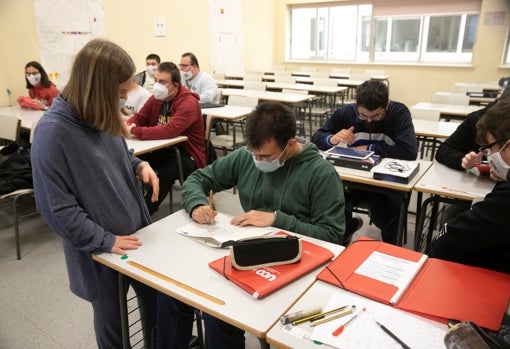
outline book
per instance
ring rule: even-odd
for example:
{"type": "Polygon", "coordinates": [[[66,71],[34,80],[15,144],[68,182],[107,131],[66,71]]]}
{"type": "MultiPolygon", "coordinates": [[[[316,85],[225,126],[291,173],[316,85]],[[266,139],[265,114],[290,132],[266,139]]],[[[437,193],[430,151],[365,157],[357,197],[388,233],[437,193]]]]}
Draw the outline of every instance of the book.
{"type": "Polygon", "coordinates": [[[256,299],[261,299],[308,273],[331,260],[335,256],[330,250],[308,241],[302,239],[302,255],[300,260],[296,263],[246,270],[238,270],[233,267],[229,255],[220,258],[209,263],[210,267],[249,293],[256,299]]]}
{"type": "Polygon", "coordinates": [[[230,224],[232,217],[222,213],[218,213],[213,223],[209,224],[200,224],[195,222],[191,222],[177,229],[176,232],[183,235],[212,247],[219,248],[224,248],[230,246],[235,241],[250,237],[256,237],[266,235],[271,233],[270,230],[252,226],[244,227],[237,226],[230,224]]]}
{"type": "Polygon", "coordinates": [[[364,237],[360,237],[348,247],[318,275],[317,279],[359,294],[374,300],[408,311],[444,322],[450,319],[462,321],[474,321],[477,325],[493,330],[499,330],[510,296],[510,274],[480,268],[428,257],[421,253],[364,237]]]}
{"type": "Polygon", "coordinates": [[[416,161],[410,161],[388,158],[384,158],[375,166],[371,170],[373,173],[373,178],[375,179],[407,184],[418,173],[419,169],[419,163],[416,161]]]}

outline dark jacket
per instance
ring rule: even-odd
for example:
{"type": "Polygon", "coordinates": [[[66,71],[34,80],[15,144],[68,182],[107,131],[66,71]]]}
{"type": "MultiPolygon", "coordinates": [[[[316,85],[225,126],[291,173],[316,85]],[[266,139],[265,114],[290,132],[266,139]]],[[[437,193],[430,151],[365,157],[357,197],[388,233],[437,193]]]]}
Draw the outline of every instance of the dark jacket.
{"type": "Polygon", "coordinates": [[[455,132],[440,145],[438,149],[435,157],[438,162],[457,170],[464,170],[461,165],[463,157],[468,153],[472,151],[477,152],[480,146],[476,141],[476,125],[479,120],[495,103],[495,101],[484,108],[471,113],[467,117],[458,127],[455,132]]]}
{"type": "Polygon", "coordinates": [[[359,120],[358,116],[357,104],[355,103],[345,105],[339,108],[326,123],[323,127],[318,130],[312,137],[312,142],[316,144],[319,149],[329,149],[334,145],[329,142],[330,137],[343,129],[347,129],[354,125],[355,142],[350,146],[369,145],[368,149],[373,151],[382,157],[386,157],[404,160],[415,160],[417,157],[417,145],[415,132],[410,113],[407,107],[403,104],[398,102],[390,101],[384,119],[380,121],[369,123],[359,120]]]}

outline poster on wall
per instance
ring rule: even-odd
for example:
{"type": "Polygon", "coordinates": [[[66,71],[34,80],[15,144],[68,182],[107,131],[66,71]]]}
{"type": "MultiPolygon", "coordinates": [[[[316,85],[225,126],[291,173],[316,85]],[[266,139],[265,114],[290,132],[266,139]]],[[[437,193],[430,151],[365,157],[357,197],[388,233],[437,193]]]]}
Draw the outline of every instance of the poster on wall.
{"type": "Polygon", "coordinates": [[[68,81],[70,70],[75,54],[89,41],[94,38],[102,38],[106,37],[105,21],[103,0],[33,0],[36,23],[37,36],[41,63],[52,81],[61,89],[68,81]]]}
{"type": "Polygon", "coordinates": [[[212,73],[224,73],[227,75],[244,75],[244,67],[242,57],[243,46],[242,33],[242,2],[237,0],[211,0],[209,3],[209,16],[211,60],[212,73]]]}

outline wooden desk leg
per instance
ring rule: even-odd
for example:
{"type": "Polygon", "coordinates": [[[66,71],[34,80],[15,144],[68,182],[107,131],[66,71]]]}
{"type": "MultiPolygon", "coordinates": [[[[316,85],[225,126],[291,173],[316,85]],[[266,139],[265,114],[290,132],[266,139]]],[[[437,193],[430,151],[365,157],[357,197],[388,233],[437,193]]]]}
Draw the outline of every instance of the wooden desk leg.
{"type": "Polygon", "coordinates": [[[118,273],[119,297],[121,329],[122,329],[122,335],[123,349],[130,349],[129,332],[128,316],[127,305],[127,293],[126,291],[128,287],[127,277],[121,273],[118,273]]]}

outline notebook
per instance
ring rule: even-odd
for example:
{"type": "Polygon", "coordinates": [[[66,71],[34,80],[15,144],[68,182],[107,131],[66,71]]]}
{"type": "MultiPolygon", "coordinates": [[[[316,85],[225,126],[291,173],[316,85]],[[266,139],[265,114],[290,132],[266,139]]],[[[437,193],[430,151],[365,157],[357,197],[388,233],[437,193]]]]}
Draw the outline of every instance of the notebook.
{"type": "Polygon", "coordinates": [[[243,289],[257,299],[263,298],[315,269],[331,260],[335,255],[328,249],[308,241],[302,240],[302,254],[301,258],[298,262],[290,264],[246,270],[238,270],[233,267],[230,260],[230,256],[226,256],[213,261],[209,263],[210,267],[243,289]]]}

